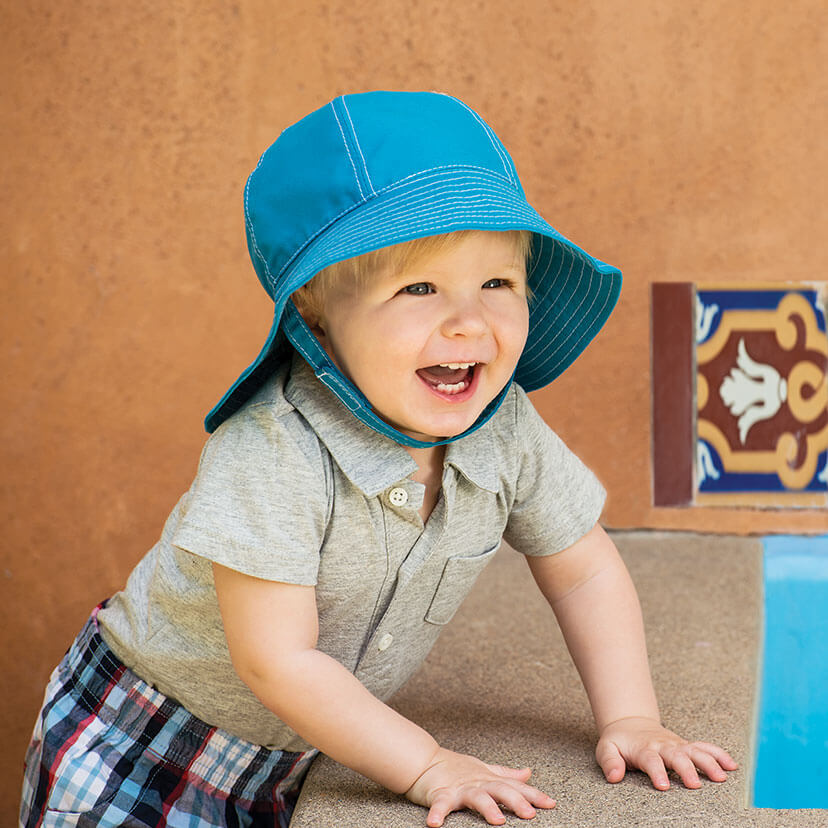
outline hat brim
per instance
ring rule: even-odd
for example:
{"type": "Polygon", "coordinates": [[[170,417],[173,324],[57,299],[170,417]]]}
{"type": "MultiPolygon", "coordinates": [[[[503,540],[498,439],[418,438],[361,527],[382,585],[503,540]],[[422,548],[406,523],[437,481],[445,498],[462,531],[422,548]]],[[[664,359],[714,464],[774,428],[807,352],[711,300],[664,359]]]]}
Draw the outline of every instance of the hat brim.
{"type": "Polygon", "coordinates": [[[621,271],[590,256],[555,230],[527,202],[511,180],[483,169],[458,167],[430,170],[396,184],[354,207],[315,235],[288,263],[281,274],[270,274],[274,303],[274,320],[263,349],[204,420],[207,431],[211,432],[250,398],[284,358],[289,348],[280,326],[287,298],[320,271],[334,263],[411,239],[469,229],[494,230],[528,230],[535,235],[528,279],[532,294],[527,344],[518,363],[515,379],[527,392],[546,386],[569,366],[600,330],[616,303],[620,293],[621,271]]]}

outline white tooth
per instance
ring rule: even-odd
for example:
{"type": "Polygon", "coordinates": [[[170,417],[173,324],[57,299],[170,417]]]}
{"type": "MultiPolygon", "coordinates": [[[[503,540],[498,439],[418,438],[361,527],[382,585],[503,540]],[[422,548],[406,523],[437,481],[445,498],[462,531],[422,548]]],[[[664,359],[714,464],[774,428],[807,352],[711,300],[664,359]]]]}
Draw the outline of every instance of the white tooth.
{"type": "Polygon", "coordinates": [[[464,362],[462,363],[450,363],[440,364],[440,367],[448,368],[453,370],[462,369],[467,369],[476,364],[477,363],[471,362],[464,362]]]}
{"type": "Polygon", "coordinates": [[[464,390],[469,385],[464,381],[453,384],[440,383],[436,387],[440,392],[450,394],[455,394],[464,390]]]}

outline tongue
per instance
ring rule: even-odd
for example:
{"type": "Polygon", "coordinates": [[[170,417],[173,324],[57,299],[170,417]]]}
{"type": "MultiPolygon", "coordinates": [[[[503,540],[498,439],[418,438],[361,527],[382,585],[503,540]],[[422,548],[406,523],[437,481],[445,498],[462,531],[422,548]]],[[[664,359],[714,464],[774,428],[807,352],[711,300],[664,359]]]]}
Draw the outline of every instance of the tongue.
{"type": "Polygon", "coordinates": [[[417,374],[428,383],[433,385],[444,384],[456,384],[469,378],[470,374],[470,369],[466,368],[462,369],[453,369],[437,365],[417,370],[417,374]]]}

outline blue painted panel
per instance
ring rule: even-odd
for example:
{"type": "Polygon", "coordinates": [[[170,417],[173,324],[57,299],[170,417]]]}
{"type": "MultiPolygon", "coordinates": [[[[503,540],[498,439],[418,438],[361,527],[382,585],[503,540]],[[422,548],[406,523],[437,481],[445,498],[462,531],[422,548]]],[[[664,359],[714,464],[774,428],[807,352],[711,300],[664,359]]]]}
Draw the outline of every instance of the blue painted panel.
{"type": "Polygon", "coordinates": [[[766,538],[764,542],[765,586],[765,631],[757,760],[754,787],[754,806],[769,808],[828,808],[828,535],[817,537],[780,536],[766,538]]]}
{"type": "MultiPolygon", "coordinates": [[[[705,440],[697,438],[697,448],[703,446],[706,453],[706,462],[704,466],[699,463],[699,474],[698,491],[704,493],[755,492],[760,493],[772,492],[777,493],[788,493],[792,491],[783,484],[778,475],[769,473],[728,472],[715,448],[705,440]]],[[[828,491],[828,450],[818,455],[816,472],[808,485],[795,491],[799,494],[806,493],[822,494],[828,491]]]]}
{"type": "Polygon", "coordinates": [[[797,293],[804,297],[813,308],[818,328],[822,331],[826,331],[826,320],[817,291],[812,289],[797,289],[792,286],[790,290],[753,290],[715,289],[707,290],[702,287],[697,289],[697,296],[705,306],[717,305],[718,309],[712,318],[712,324],[707,334],[699,342],[707,341],[718,328],[723,313],[732,310],[760,310],[764,311],[775,310],[783,298],[790,293],[797,293]]]}

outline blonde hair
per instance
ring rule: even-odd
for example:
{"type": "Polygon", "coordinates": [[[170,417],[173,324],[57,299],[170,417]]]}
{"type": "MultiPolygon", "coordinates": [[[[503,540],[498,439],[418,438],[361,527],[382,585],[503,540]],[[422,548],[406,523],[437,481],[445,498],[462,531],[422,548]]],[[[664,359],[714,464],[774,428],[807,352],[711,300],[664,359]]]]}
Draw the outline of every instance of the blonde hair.
{"type": "MultiPolygon", "coordinates": [[[[333,284],[343,279],[350,279],[358,286],[363,286],[380,271],[395,273],[403,272],[418,262],[451,249],[470,233],[481,232],[501,232],[505,237],[514,237],[516,257],[526,262],[528,268],[532,244],[532,232],[524,230],[494,231],[462,230],[449,233],[419,238],[375,250],[356,257],[337,262],[320,271],[307,283],[295,291],[291,297],[298,310],[308,320],[318,320],[322,313],[325,296],[333,284]]],[[[531,295],[527,285],[527,296],[531,295]]]]}

